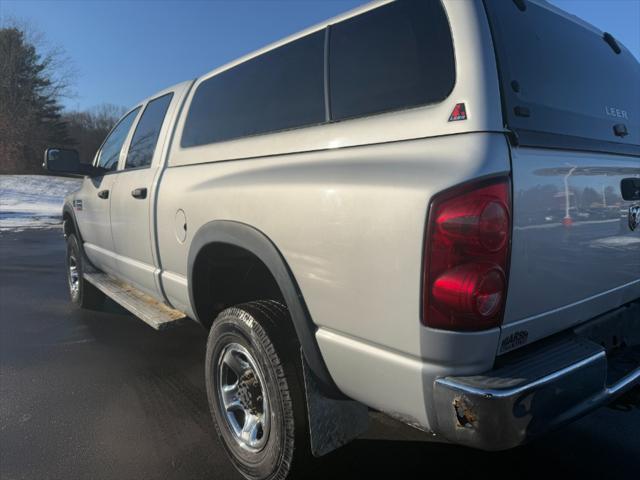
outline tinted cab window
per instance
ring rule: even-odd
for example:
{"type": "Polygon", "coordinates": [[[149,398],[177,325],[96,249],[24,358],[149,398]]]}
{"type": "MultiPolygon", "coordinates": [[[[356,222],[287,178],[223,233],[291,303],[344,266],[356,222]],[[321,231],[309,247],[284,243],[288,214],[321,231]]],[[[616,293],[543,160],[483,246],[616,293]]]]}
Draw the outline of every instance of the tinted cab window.
{"type": "Polygon", "coordinates": [[[181,145],[185,147],[200,145],[263,133],[288,129],[325,122],[324,93],[324,31],[320,31],[277,48],[203,81],[198,87],[194,95],[184,129],[181,145]]]}
{"type": "Polygon", "coordinates": [[[452,90],[455,82],[455,63],[452,38],[446,14],[439,0],[401,0],[377,8],[296,40],[258,56],[203,81],[193,96],[183,131],[181,147],[202,145],[264,133],[278,131],[430,104],[444,100],[452,90]]]}
{"type": "Polygon", "coordinates": [[[117,169],[119,157],[122,147],[130,129],[139,111],[139,107],[126,115],[113,129],[103,144],[99,153],[97,161],[97,166],[101,167],[108,171],[113,171],[117,169]]]}
{"type": "Polygon", "coordinates": [[[151,164],[160,132],[165,116],[173,95],[174,94],[170,93],[149,102],[146,107],[137,126],[130,145],[125,164],[125,169],[147,167],[151,164]]]}
{"type": "Polygon", "coordinates": [[[443,101],[453,89],[455,77],[453,45],[447,18],[440,1],[430,0],[405,0],[380,7],[330,27],[329,67],[331,118],[336,120],[419,106],[443,101]]]}

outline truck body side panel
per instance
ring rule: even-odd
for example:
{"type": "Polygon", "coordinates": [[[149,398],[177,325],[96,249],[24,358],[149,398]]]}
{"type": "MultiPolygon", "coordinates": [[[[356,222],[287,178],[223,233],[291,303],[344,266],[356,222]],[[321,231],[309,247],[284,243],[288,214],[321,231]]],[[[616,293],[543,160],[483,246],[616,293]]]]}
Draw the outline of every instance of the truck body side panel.
{"type": "MultiPolygon", "coordinates": [[[[435,373],[438,364],[446,365],[449,372],[479,372],[492,367],[500,329],[474,334],[425,329],[420,320],[422,264],[425,223],[430,196],[451,185],[490,175],[503,175],[509,172],[508,146],[504,134],[470,133],[435,138],[267,158],[193,165],[166,169],[159,195],[158,238],[164,271],[161,279],[173,305],[185,304],[188,297],[187,260],[190,238],[203,225],[213,220],[232,220],[250,225],[265,234],[280,250],[299,286],[313,321],[323,334],[346,340],[322,351],[332,377],[343,392],[364,403],[383,410],[401,412],[408,395],[389,395],[389,383],[370,369],[367,354],[392,351],[402,365],[427,361],[433,363],[435,373]],[[181,209],[186,213],[188,238],[183,244],[176,239],[175,213],[181,209]],[[363,385],[353,382],[360,377],[363,385]]],[[[431,387],[428,381],[423,394],[410,409],[421,424],[426,425],[425,396],[431,387]]],[[[397,383],[399,391],[422,384],[422,372],[419,368],[415,381],[397,383]]]]}

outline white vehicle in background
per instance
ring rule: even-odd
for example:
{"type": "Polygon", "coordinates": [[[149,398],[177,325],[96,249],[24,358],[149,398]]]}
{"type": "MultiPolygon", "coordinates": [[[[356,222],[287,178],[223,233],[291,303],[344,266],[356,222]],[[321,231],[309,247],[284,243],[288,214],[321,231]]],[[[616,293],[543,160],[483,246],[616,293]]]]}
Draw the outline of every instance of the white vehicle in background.
{"type": "Polygon", "coordinates": [[[281,479],[306,466],[309,455],[321,456],[366,430],[368,409],[376,409],[445,441],[488,450],[508,449],[580,416],[638,384],[640,372],[640,65],[616,39],[544,2],[520,0],[374,2],[285,39],[193,80],[162,91],[135,106],[114,128],[90,165],[80,164],[74,151],[48,149],[44,163],[51,172],[85,175],[82,188],[67,198],[64,211],[69,286],[72,300],[82,307],[96,307],[106,294],[158,329],[188,317],[210,329],[206,360],[206,380],[210,406],[222,442],[237,469],[249,479],[281,479]]]}

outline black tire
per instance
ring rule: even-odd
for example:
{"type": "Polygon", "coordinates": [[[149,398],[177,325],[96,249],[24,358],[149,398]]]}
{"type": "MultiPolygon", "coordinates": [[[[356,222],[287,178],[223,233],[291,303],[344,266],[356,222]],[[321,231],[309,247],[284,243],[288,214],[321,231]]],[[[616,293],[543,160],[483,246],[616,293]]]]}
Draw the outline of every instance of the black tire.
{"type": "MultiPolygon", "coordinates": [[[[226,309],[218,315],[209,333],[206,357],[206,385],[210,407],[219,437],[233,464],[242,475],[251,480],[283,480],[292,474],[304,474],[313,461],[309,445],[309,436],[300,347],[286,307],[276,301],[256,301],[226,309]],[[258,376],[262,375],[265,386],[260,387],[261,394],[253,397],[258,399],[258,411],[266,394],[269,415],[262,415],[270,421],[266,436],[264,431],[255,438],[266,443],[258,451],[247,451],[247,446],[234,430],[223,403],[221,385],[226,385],[223,357],[231,349],[244,349],[252,357],[250,361],[257,364],[258,376]]],[[[238,388],[245,386],[240,377],[236,377],[238,388]]],[[[239,418],[244,419],[242,412],[250,411],[240,406],[239,418]]],[[[243,362],[244,367],[250,363],[243,362]]]]}
{"type": "Polygon", "coordinates": [[[85,280],[83,276],[85,267],[84,262],[84,257],[79,245],[77,238],[74,234],[70,234],[67,238],[66,267],[67,285],[68,285],[71,302],[81,308],[88,309],[99,309],[104,304],[105,295],[94,286],[85,280]],[[74,288],[74,281],[77,281],[77,288],[74,288]]]}

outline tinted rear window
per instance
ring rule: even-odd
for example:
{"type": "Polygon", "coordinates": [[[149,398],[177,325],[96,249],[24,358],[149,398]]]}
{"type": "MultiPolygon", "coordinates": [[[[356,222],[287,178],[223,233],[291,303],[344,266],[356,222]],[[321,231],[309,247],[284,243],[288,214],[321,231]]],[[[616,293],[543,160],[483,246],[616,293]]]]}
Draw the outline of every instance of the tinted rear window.
{"type": "Polygon", "coordinates": [[[194,95],[185,125],[181,143],[183,147],[195,146],[263,133],[288,129],[325,122],[324,89],[324,31],[320,31],[268,52],[212,77],[199,85],[194,95]]]}
{"type": "Polygon", "coordinates": [[[441,3],[437,0],[405,0],[386,5],[330,27],[329,68],[331,117],[336,120],[413,107],[438,102],[446,98],[453,88],[455,79],[455,65],[452,40],[449,25],[441,3]]]}
{"type": "Polygon", "coordinates": [[[640,64],[622,44],[620,53],[616,54],[610,45],[604,41],[602,32],[548,4],[529,0],[525,2],[527,8],[523,12],[516,6],[516,2],[501,0],[485,0],[493,35],[501,82],[506,124],[513,130],[532,131],[624,143],[640,144],[640,64]],[[625,124],[628,134],[625,138],[614,135],[614,124],[625,124]]]}

